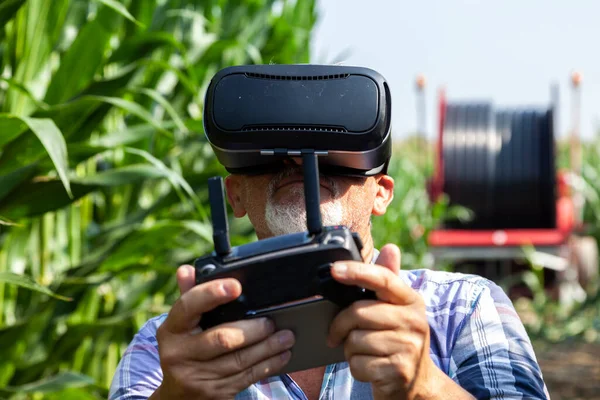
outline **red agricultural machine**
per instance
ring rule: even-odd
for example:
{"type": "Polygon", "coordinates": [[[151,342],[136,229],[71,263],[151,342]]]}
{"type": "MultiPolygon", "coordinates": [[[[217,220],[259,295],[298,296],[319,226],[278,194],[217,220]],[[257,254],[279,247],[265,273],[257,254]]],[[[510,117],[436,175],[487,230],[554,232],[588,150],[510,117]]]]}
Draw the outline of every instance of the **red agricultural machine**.
{"type": "MultiPolygon", "coordinates": [[[[431,232],[428,239],[432,255],[437,262],[451,263],[456,271],[479,274],[498,283],[516,277],[520,272],[530,269],[531,262],[543,268],[544,286],[553,297],[565,302],[585,298],[585,287],[598,273],[598,251],[595,238],[582,236],[581,202],[569,183],[569,178],[580,171],[578,129],[573,129],[571,141],[571,169],[567,171],[557,170],[555,134],[558,91],[554,89],[550,106],[533,108],[527,107],[497,108],[490,102],[448,100],[444,91],[440,92],[438,104],[438,131],[434,171],[427,187],[432,201],[445,192],[451,205],[459,205],[470,209],[474,218],[467,221],[447,221],[431,232]]],[[[531,294],[526,285],[512,285],[509,294],[512,298],[531,294]]],[[[574,89],[578,91],[579,79],[573,78],[574,89]]]]}

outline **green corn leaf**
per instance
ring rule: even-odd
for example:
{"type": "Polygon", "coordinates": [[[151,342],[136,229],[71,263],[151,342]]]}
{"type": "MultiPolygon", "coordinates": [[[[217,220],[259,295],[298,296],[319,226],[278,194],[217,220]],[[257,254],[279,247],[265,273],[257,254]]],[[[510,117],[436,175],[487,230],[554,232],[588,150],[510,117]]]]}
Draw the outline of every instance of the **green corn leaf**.
{"type": "Polygon", "coordinates": [[[4,82],[10,87],[14,89],[24,95],[35,104],[35,106],[41,109],[47,109],[49,106],[45,103],[34,96],[27,87],[18,82],[13,79],[8,78],[4,77],[0,77],[0,81],[4,82]]]}
{"type": "Polygon", "coordinates": [[[0,225],[9,226],[20,226],[20,225],[14,222],[4,218],[1,215],[0,217],[0,225]]]}
{"type": "Polygon", "coordinates": [[[157,169],[164,172],[165,176],[167,176],[174,187],[179,187],[183,188],[186,192],[193,200],[198,201],[198,198],[196,194],[189,184],[181,175],[170,169],[161,161],[146,151],[134,148],[124,148],[127,152],[138,155],[142,157],[152,164],[157,169]]]}
{"type": "Polygon", "coordinates": [[[71,388],[66,389],[56,392],[49,393],[44,396],[44,400],[98,400],[106,398],[104,397],[97,396],[89,392],[88,388],[83,389],[70,387],[71,388]]]}
{"type": "MultiPolygon", "coordinates": [[[[158,121],[145,109],[135,102],[110,96],[86,95],[74,101],[54,106],[47,110],[39,111],[34,115],[38,118],[52,118],[63,133],[65,138],[69,143],[84,142],[89,139],[93,131],[99,128],[100,124],[112,107],[116,107],[128,114],[136,116],[170,139],[172,135],[169,130],[173,127],[173,121],[158,121]]],[[[12,170],[11,166],[6,164],[16,161],[22,166],[40,160],[44,155],[43,147],[25,135],[21,135],[6,148],[11,152],[10,160],[5,160],[8,156],[3,154],[0,158],[0,172],[12,170]]]]}
{"type": "Polygon", "coordinates": [[[67,371],[54,376],[21,386],[15,387],[7,387],[3,390],[16,393],[50,393],[55,392],[69,388],[78,387],[82,387],[95,384],[94,380],[88,376],[75,372],[67,371]]]}
{"type": "Polygon", "coordinates": [[[172,135],[168,130],[164,129],[163,125],[159,121],[155,120],[151,114],[148,111],[138,104],[134,102],[120,98],[113,97],[97,96],[89,96],[90,99],[93,99],[110,104],[138,117],[144,121],[150,124],[161,133],[165,134],[167,137],[171,137],[172,135]]]}
{"type": "Polygon", "coordinates": [[[133,63],[121,69],[117,72],[111,75],[110,77],[101,79],[95,79],[88,84],[79,94],[80,98],[85,98],[90,95],[106,96],[111,97],[118,96],[123,93],[125,88],[129,85],[130,82],[139,71],[140,67],[133,63]]]}
{"type": "Polygon", "coordinates": [[[194,204],[195,207],[203,221],[206,222],[208,217],[204,208],[200,203],[197,195],[187,181],[179,174],[170,169],[161,161],[146,151],[134,148],[124,148],[127,152],[138,155],[144,158],[158,169],[164,172],[176,191],[179,193],[179,188],[183,188],[194,204]]]}
{"type": "MultiPolygon", "coordinates": [[[[89,137],[89,132],[87,137],[82,137],[81,130],[88,124],[93,123],[95,130],[99,128],[99,121],[94,120],[94,114],[102,109],[104,103],[88,96],[82,96],[76,100],[52,106],[46,110],[39,110],[31,116],[37,118],[51,118],[59,128],[67,141],[86,141],[89,137]]],[[[15,144],[14,148],[22,151],[30,147],[33,143],[27,143],[24,136],[18,140],[24,143],[15,144]]],[[[106,114],[110,109],[110,105],[106,105],[106,114]]],[[[32,151],[31,154],[38,154],[32,151]]]]}
{"type": "MultiPolygon", "coordinates": [[[[154,13],[157,7],[157,4],[153,2],[149,2],[146,0],[130,0],[128,7],[129,12],[144,26],[150,29],[154,29],[154,13]]],[[[125,28],[124,37],[131,37],[135,35],[140,33],[140,29],[137,25],[127,24],[126,23],[125,28]]]]}
{"type": "Polygon", "coordinates": [[[5,145],[22,134],[27,131],[27,125],[23,122],[21,118],[7,114],[0,114],[0,149],[5,145]]]}
{"type": "Polygon", "coordinates": [[[143,24],[137,20],[131,14],[124,5],[114,0],[95,0],[112,9],[127,19],[133,22],[140,27],[145,28],[143,24]]]}
{"type": "MultiPolygon", "coordinates": [[[[144,59],[136,62],[136,64],[148,66],[158,68],[162,70],[171,72],[176,75],[178,80],[182,87],[186,89],[190,95],[195,96],[198,94],[198,90],[197,86],[191,78],[186,75],[183,71],[179,69],[165,61],[152,59],[144,59]]],[[[188,71],[193,73],[193,70],[188,71]]]]}
{"type": "MultiPolygon", "coordinates": [[[[11,35],[7,38],[8,46],[14,54],[13,79],[35,92],[35,89],[45,89],[38,80],[39,76],[48,66],[48,62],[64,23],[69,5],[70,0],[54,0],[50,2],[46,0],[28,0],[25,4],[16,14],[12,22],[14,23],[11,35]]],[[[20,116],[30,115],[36,109],[36,102],[19,90],[11,87],[7,94],[7,104],[4,109],[13,114],[20,116]]]]}
{"type": "Polygon", "coordinates": [[[0,176],[0,201],[6,196],[17,186],[26,180],[31,178],[35,174],[36,170],[36,164],[30,164],[30,165],[17,169],[7,174],[0,176]]]}
{"type": "Polygon", "coordinates": [[[69,301],[73,299],[66,297],[56,294],[46,287],[39,284],[31,279],[30,277],[9,272],[0,272],[0,282],[4,283],[8,283],[10,285],[14,285],[45,294],[60,300],[69,301]]]}
{"type": "Polygon", "coordinates": [[[121,44],[111,55],[106,64],[119,63],[128,64],[145,58],[156,50],[164,47],[176,49],[182,53],[186,51],[185,47],[175,39],[173,35],[167,32],[145,32],[130,38],[125,38],[121,44]]]}
{"type": "Polygon", "coordinates": [[[151,98],[164,108],[164,109],[169,115],[173,120],[178,129],[182,132],[189,132],[183,121],[179,116],[172,105],[157,91],[152,89],[146,88],[135,88],[131,90],[134,92],[141,93],[151,98]]]}
{"type": "Polygon", "coordinates": [[[211,230],[208,225],[204,225],[195,221],[160,221],[149,227],[142,228],[126,237],[117,248],[113,250],[102,264],[100,272],[115,272],[132,265],[147,264],[151,264],[155,263],[164,265],[163,260],[166,252],[181,246],[180,241],[180,236],[186,232],[192,232],[197,235],[201,239],[207,242],[212,242],[211,230]]]}
{"type": "Polygon", "coordinates": [[[52,105],[61,103],[70,99],[83,89],[90,84],[103,60],[112,35],[118,27],[118,18],[111,9],[102,7],[94,20],[84,25],[73,43],[61,58],[60,66],[51,79],[44,101],[52,105]]]}
{"type": "Polygon", "coordinates": [[[111,133],[106,134],[102,136],[91,140],[89,144],[93,145],[107,147],[114,147],[126,145],[137,142],[141,140],[149,138],[156,130],[156,128],[147,124],[141,124],[139,125],[131,126],[126,129],[111,133]]]}
{"type": "Polygon", "coordinates": [[[200,12],[189,9],[172,9],[166,12],[166,17],[180,17],[188,19],[192,21],[197,20],[203,23],[208,23],[207,19],[200,12]]]}
{"type": "Polygon", "coordinates": [[[198,222],[200,221],[193,221],[187,220],[189,221],[181,221],[182,226],[191,231],[195,233],[206,241],[211,243],[213,240],[212,233],[212,229],[209,224],[198,222]]]}
{"type": "MultiPolygon", "coordinates": [[[[23,4],[27,1],[25,0],[3,0],[0,4],[0,28],[4,27],[8,21],[10,21],[23,4]]],[[[5,29],[1,29],[2,31],[5,29]]]]}
{"type": "MultiPolygon", "coordinates": [[[[0,127],[5,128],[6,135],[14,137],[20,136],[24,126],[29,128],[37,138],[39,142],[50,158],[60,178],[67,193],[71,195],[70,185],[68,175],[68,158],[65,140],[61,132],[56,125],[53,120],[45,118],[20,117],[4,114],[0,114],[0,127]]],[[[27,154],[10,154],[9,150],[2,158],[3,161],[8,159],[11,163],[5,162],[0,169],[0,173],[12,176],[2,177],[10,180],[20,175],[17,171],[23,164],[19,165],[18,157],[22,157],[27,158],[27,154]],[[9,160],[8,157],[14,157],[9,160]]],[[[2,192],[7,190],[3,188],[0,191],[0,199],[2,192]]],[[[27,152],[29,149],[23,147],[23,152],[27,152]]],[[[36,151],[35,146],[32,151],[36,151]]]]}
{"type": "Polygon", "coordinates": [[[137,164],[133,165],[130,165],[116,169],[111,169],[98,174],[88,176],[76,181],[86,185],[94,185],[100,187],[104,187],[119,186],[139,182],[143,180],[150,179],[166,178],[169,176],[169,172],[151,165],[143,164],[137,164]]]}
{"type": "MultiPolygon", "coordinates": [[[[67,145],[69,156],[70,163],[73,165],[77,165],[80,163],[93,157],[101,156],[104,152],[112,150],[110,147],[101,146],[97,146],[86,143],[75,143],[67,145]]],[[[46,167],[46,162],[42,162],[39,167],[43,168],[46,167]]]]}
{"type": "Polygon", "coordinates": [[[53,121],[49,119],[40,119],[24,117],[21,120],[26,123],[34,134],[36,135],[45,148],[52,161],[65,188],[70,197],[72,196],[68,175],[68,160],[66,144],[63,135],[53,121]]]}
{"type": "Polygon", "coordinates": [[[41,215],[47,212],[58,210],[70,204],[74,201],[102,187],[110,187],[140,182],[149,179],[164,178],[168,176],[167,172],[150,165],[142,164],[140,165],[132,165],[81,178],[73,179],[71,184],[72,194],[71,199],[65,192],[59,180],[53,180],[28,182],[21,185],[8,196],[0,202],[0,215],[12,220],[41,215]]]}

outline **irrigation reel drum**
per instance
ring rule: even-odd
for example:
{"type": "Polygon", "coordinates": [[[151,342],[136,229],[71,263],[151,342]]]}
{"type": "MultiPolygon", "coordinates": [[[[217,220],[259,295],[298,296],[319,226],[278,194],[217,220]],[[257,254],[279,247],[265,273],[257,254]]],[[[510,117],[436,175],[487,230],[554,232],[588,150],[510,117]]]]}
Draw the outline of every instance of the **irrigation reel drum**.
{"type": "Polygon", "coordinates": [[[456,270],[483,275],[499,283],[506,278],[513,279],[518,272],[529,269],[529,260],[544,267],[545,283],[550,292],[558,296],[578,297],[584,284],[596,275],[598,251],[593,240],[576,238],[572,198],[555,166],[554,132],[556,103],[546,108],[515,107],[497,110],[490,102],[447,102],[443,91],[439,100],[438,152],[433,178],[429,185],[430,196],[434,199],[442,193],[447,193],[451,205],[459,205],[469,208],[475,217],[469,222],[447,221],[429,235],[430,248],[435,260],[453,263],[456,270]],[[524,246],[532,246],[535,250],[532,256],[524,252],[524,246]]]}

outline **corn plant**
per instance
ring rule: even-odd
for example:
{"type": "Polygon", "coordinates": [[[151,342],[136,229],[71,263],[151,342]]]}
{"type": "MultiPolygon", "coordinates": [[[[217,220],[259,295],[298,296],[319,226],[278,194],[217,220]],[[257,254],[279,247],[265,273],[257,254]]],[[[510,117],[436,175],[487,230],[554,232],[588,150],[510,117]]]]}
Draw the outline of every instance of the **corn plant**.
{"type": "MultiPolygon", "coordinates": [[[[235,64],[308,62],[309,39],[316,17],[314,1],[226,0],[1,0],[0,9],[0,251],[0,398],[105,399],[116,365],[131,338],[148,318],[166,311],[178,295],[174,274],[175,268],[212,249],[211,227],[208,220],[206,178],[224,174],[203,136],[202,119],[204,92],[213,74],[222,67],[235,64]]],[[[253,235],[247,220],[231,221],[233,245],[250,240],[253,235]]]]}

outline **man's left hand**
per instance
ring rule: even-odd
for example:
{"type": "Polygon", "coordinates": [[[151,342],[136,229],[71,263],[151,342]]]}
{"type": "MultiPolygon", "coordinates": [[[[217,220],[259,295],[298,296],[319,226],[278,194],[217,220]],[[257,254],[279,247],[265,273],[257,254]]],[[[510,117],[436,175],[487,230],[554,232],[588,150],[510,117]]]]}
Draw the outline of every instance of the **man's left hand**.
{"type": "Polygon", "coordinates": [[[344,345],[345,356],[353,376],[357,380],[371,383],[375,399],[409,399],[418,398],[430,385],[430,380],[439,371],[429,356],[430,336],[424,301],[420,295],[402,281],[398,274],[400,267],[400,251],[396,245],[387,245],[382,248],[376,264],[367,264],[359,262],[342,262],[334,264],[332,271],[333,278],[344,284],[360,286],[375,292],[378,300],[365,300],[356,302],[339,313],[332,323],[328,339],[331,346],[344,345]]]}

